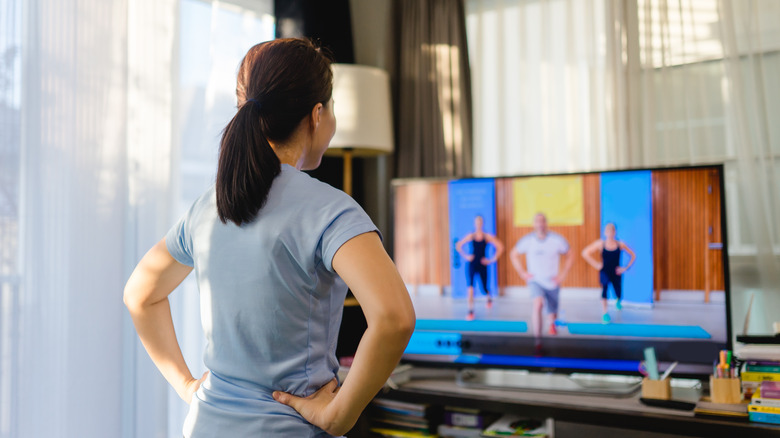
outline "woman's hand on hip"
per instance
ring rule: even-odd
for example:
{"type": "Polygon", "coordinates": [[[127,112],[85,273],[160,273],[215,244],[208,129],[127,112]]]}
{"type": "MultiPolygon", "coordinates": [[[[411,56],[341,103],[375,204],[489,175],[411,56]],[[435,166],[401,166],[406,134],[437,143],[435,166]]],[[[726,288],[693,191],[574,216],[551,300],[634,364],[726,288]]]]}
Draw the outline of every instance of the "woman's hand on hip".
{"type": "Polygon", "coordinates": [[[333,402],[339,390],[337,381],[335,378],[329,382],[313,394],[305,398],[279,391],[273,391],[273,397],[276,401],[289,406],[296,410],[305,419],[312,424],[322,429],[332,435],[340,436],[347,432],[352,426],[352,424],[341,424],[336,415],[333,402]]]}
{"type": "Polygon", "coordinates": [[[194,378],[194,377],[186,383],[182,393],[180,395],[184,401],[190,404],[193,397],[195,393],[199,388],[208,375],[208,371],[206,371],[199,380],[194,378]]]}

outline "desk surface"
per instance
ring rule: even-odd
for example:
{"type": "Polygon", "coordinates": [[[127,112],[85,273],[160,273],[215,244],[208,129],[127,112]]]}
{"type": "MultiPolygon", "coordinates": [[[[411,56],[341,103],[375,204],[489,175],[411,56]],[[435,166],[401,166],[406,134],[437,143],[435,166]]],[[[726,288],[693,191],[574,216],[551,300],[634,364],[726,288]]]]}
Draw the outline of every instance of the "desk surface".
{"type": "MultiPolygon", "coordinates": [[[[410,381],[382,396],[397,400],[466,407],[505,413],[518,413],[532,417],[553,418],[557,420],[578,423],[692,436],[723,436],[780,437],[780,426],[727,419],[694,416],[693,411],[686,411],[649,407],[640,403],[638,395],[626,398],[534,392],[518,390],[484,389],[457,386],[452,371],[443,370],[436,379],[428,378],[410,381]]],[[[690,399],[690,394],[686,394],[674,387],[673,398],[690,399]]]]}

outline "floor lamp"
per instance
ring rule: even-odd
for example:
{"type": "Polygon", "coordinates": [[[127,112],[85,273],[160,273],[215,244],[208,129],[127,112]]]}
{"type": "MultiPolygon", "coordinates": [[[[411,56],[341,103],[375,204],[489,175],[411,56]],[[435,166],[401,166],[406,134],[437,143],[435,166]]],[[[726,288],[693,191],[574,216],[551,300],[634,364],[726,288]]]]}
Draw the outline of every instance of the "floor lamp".
{"type": "Polygon", "coordinates": [[[394,143],[392,125],[392,109],[390,96],[389,75],[383,70],[378,68],[351,64],[332,64],[334,77],[333,88],[334,110],[337,122],[337,128],[326,155],[333,156],[342,156],[344,161],[343,189],[347,194],[352,195],[352,158],[375,156],[392,153],[394,143]]]}

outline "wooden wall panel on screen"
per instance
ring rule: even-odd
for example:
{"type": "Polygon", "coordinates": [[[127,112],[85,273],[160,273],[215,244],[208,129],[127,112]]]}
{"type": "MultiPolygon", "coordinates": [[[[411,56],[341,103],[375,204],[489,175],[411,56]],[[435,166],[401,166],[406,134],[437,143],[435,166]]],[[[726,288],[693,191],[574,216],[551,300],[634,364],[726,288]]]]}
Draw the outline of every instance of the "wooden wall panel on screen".
{"type": "Polygon", "coordinates": [[[708,170],[707,175],[706,204],[705,208],[706,214],[705,224],[706,228],[705,275],[705,302],[709,302],[709,296],[711,291],[722,291],[725,287],[725,281],[723,273],[723,242],[721,228],[722,224],[721,211],[721,194],[719,173],[715,170],[708,170]]]}
{"type": "Polygon", "coordinates": [[[576,234],[572,235],[569,241],[575,256],[575,261],[570,274],[564,284],[565,286],[574,287],[600,288],[599,275],[581,256],[582,250],[593,241],[601,238],[601,207],[600,180],[598,174],[583,175],[584,206],[584,225],[576,228],[576,234]]]}
{"type": "Polygon", "coordinates": [[[398,186],[395,191],[394,195],[395,199],[394,216],[394,261],[399,272],[406,283],[410,284],[414,281],[413,274],[408,267],[411,255],[408,229],[409,223],[408,201],[407,200],[409,190],[407,186],[398,186]]]}
{"type": "Polygon", "coordinates": [[[505,247],[505,251],[501,258],[497,261],[499,294],[504,295],[506,285],[511,284],[510,276],[514,271],[509,260],[509,254],[514,244],[510,237],[512,217],[508,214],[511,213],[511,184],[506,184],[507,179],[497,179],[495,187],[496,199],[496,238],[503,243],[505,247]]]}
{"type": "MultiPolygon", "coordinates": [[[[583,226],[551,226],[550,228],[560,234],[567,239],[574,254],[575,260],[569,275],[563,283],[563,287],[572,287],[595,288],[599,287],[598,273],[589,266],[580,255],[583,248],[600,237],[600,183],[598,174],[583,175],[583,226]]],[[[533,227],[514,227],[514,215],[513,178],[508,178],[496,179],[497,237],[506,245],[506,254],[498,261],[498,269],[499,287],[525,286],[525,282],[520,279],[509,259],[509,253],[519,239],[533,231],[533,227]]]]}
{"type": "Polygon", "coordinates": [[[395,248],[394,252],[398,269],[405,283],[412,285],[424,284],[424,269],[426,262],[426,256],[425,245],[427,240],[425,236],[428,225],[423,221],[425,212],[415,208],[413,201],[416,197],[424,196],[427,191],[426,185],[413,183],[398,187],[396,194],[397,198],[395,216],[396,214],[395,248]]]}
{"type": "Polygon", "coordinates": [[[663,261],[668,259],[667,253],[668,249],[664,242],[665,241],[661,236],[667,235],[666,226],[666,221],[663,220],[667,213],[666,203],[662,201],[666,188],[666,178],[664,174],[657,172],[652,172],[651,176],[652,204],[653,250],[654,284],[654,301],[660,300],[660,293],[663,287],[666,283],[667,270],[663,261]]]}
{"type": "MultiPolygon", "coordinates": [[[[719,216],[719,192],[716,206],[710,205],[712,196],[708,191],[710,176],[708,171],[692,169],[653,171],[653,230],[655,277],[655,300],[663,299],[661,290],[705,290],[706,276],[710,262],[707,254],[710,237],[708,232],[710,223],[714,218],[708,210],[717,207],[719,216]]],[[[713,223],[713,229],[717,228],[719,234],[712,238],[719,238],[720,226],[713,223]]]]}
{"type": "Polygon", "coordinates": [[[395,222],[396,226],[394,251],[396,264],[405,283],[415,286],[426,285],[449,286],[449,263],[448,236],[449,232],[447,190],[446,182],[437,183],[425,182],[411,182],[397,187],[396,198],[395,222]]]}
{"type": "Polygon", "coordinates": [[[449,240],[449,215],[448,186],[447,182],[438,182],[433,185],[433,197],[430,203],[434,210],[431,214],[431,217],[436,219],[432,223],[433,227],[432,234],[435,240],[433,248],[435,248],[434,261],[434,283],[443,286],[450,286],[451,282],[450,277],[451,254],[452,250],[449,240]]]}

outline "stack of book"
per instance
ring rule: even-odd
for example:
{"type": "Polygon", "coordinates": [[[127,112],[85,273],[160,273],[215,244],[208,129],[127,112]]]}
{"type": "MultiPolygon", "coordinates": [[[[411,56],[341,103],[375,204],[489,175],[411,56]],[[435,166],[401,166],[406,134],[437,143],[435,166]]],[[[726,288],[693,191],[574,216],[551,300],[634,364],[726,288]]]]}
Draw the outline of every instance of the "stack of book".
{"type": "Polygon", "coordinates": [[[436,421],[430,421],[436,417],[428,404],[413,403],[377,398],[372,401],[369,411],[370,431],[375,437],[408,438],[418,438],[437,437],[436,430],[436,421]]]}
{"type": "Polygon", "coordinates": [[[763,382],[767,381],[772,382],[780,382],[780,361],[756,360],[748,360],[742,367],[741,375],[743,395],[748,399],[753,396],[763,382]]]}
{"type": "Polygon", "coordinates": [[[735,352],[738,358],[744,362],[741,374],[743,396],[751,401],[748,407],[749,418],[751,421],[780,424],[780,333],[773,336],[737,336],[737,341],[744,344],[737,347],[735,352]]]}
{"type": "Polygon", "coordinates": [[[751,399],[751,403],[748,407],[749,413],[749,417],[751,421],[767,423],[780,424],[780,382],[770,381],[764,381],[753,395],[751,399]]]}
{"type": "Polygon", "coordinates": [[[742,388],[745,399],[749,399],[759,386],[762,381],[780,381],[780,335],[770,336],[751,336],[743,335],[737,337],[737,342],[742,343],[735,348],[735,353],[738,359],[744,363],[741,372],[742,388]]]}

